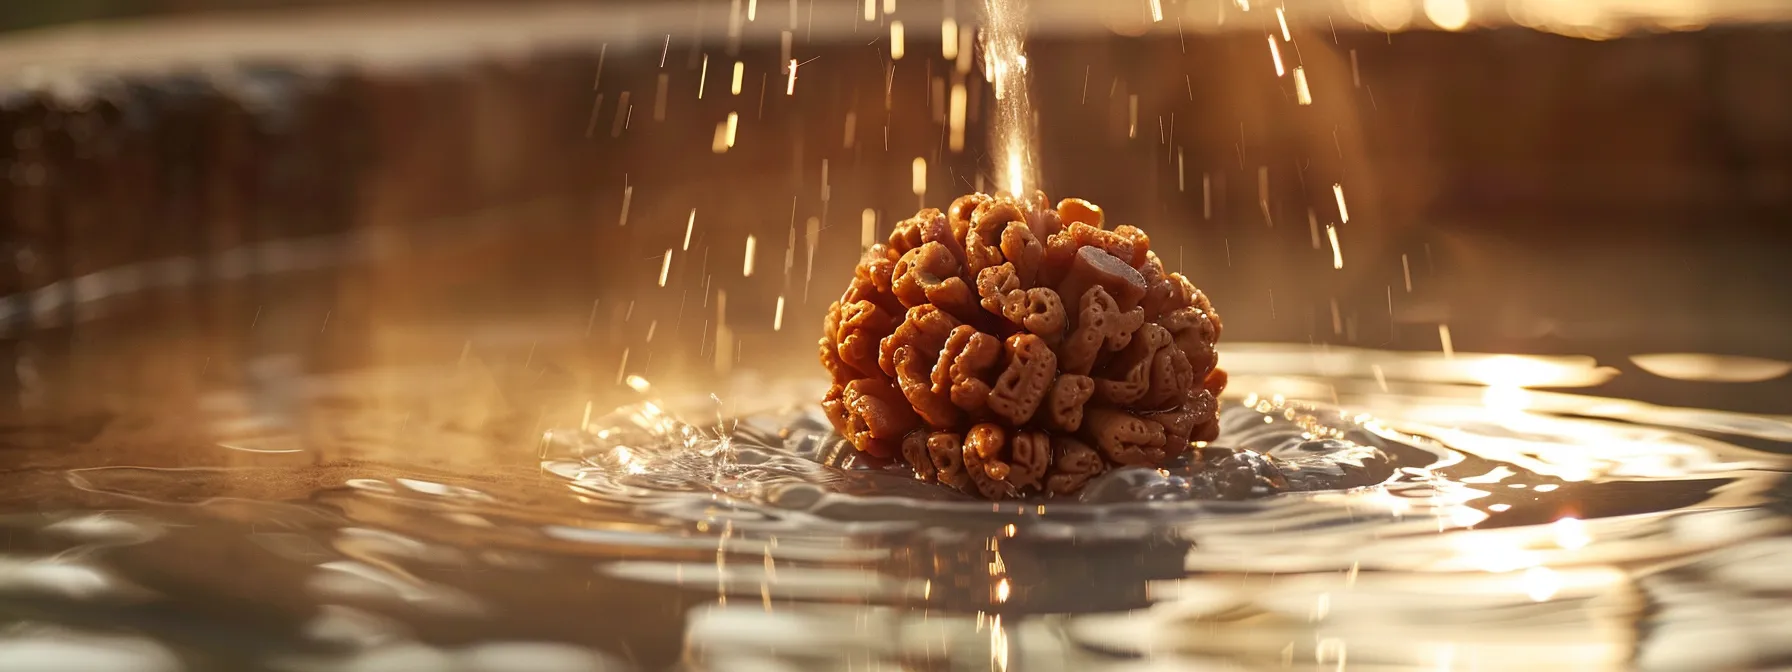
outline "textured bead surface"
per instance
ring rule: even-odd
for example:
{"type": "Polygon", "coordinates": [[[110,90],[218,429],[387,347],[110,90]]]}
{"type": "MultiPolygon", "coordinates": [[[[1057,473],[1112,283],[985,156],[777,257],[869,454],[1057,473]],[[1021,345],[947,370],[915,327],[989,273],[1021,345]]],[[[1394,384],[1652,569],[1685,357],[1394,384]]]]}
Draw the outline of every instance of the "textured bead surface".
{"type": "Polygon", "coordinates": [[[835,428],[864,454],[907,463],[919,477],[989,499],[1076,493],[1092,477],[1121,465],[1161,465],[1217,434],[1217,400],[1227,380],[1214,351],[1222,325],[1207,297],[1181,274],[1166,272],[1143,231],[1129,225],[1106,229],[1102,209],[1077,198],[1051,206],[1042,192],[1029,199],[973,194],[958,198],[945,213],[929,208],[898,224],[886,242],[869,248],[840,300],[830,306],[818,352],[833,381],[822,404],[835,428]]]}

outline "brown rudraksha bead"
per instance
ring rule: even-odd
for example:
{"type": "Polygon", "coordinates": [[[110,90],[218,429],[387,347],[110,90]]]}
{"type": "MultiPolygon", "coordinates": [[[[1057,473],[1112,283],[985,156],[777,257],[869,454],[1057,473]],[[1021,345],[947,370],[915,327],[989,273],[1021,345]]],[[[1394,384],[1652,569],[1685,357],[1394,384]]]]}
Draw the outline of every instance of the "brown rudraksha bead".
{"type": "Polygon", "coordinates": [[[929,208],[898,224],[886,243],[868,249],[843,297],[828,308],[819,355],[833,380],[822,406],[836,429],[862,453],[908,464],[918,477],[989,499],[1075,494],[1092,478],[1119,465],[1162,465],[1217,434],[1218,397],[1227,377],[1216,365],[1221,322],[1207,297],[1183,276],[1165,270],[1144,232],[1132,226],[1106,228],[1102,209],[1080,199],[1065,199],[1051,209],[1043,192],[1030,199],[974,194],[958,198],[945,213],[929,208]]]}

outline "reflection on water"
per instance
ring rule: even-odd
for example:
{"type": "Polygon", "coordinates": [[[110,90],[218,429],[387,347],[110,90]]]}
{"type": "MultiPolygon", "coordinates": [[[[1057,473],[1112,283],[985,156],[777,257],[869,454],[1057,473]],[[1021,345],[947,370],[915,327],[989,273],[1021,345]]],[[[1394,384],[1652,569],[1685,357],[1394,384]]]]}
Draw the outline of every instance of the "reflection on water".
{"type": "MultiPolygon", "coordinates": [[[[1788,419],[1670,408],[1535,389],[1597,384],[1612,374],[1587,360],[1242,346],[1227,354],[1236,374],[1221,439],[1204,451],[1225,468],[1127,469],[1105,476],[1077,499],[992,503],[965,499],[894,473],[858,466],[813,408],[810,380],[745,381],[755,394],[663,395],[542,432],[540,469],[476,468],[433,472],[352,461],[295,466],[277,425],[227,423],[262,439],[225,442],[243,466],[205,469],[91,466],[64,472],[51,511],[0,516],[0,657],[16,669],[689,670],[1118,670],[1289,667],[1396,669],[1703,669],[1787,662],[1792,652],[1781,633],[1792,610],[1785,468],[1792,430],[1788,419]]],[[[418,445],[478,440],[448,426],[418,425],[418,445]]],[[[337,383],[308,385],[294,406],[349,393],[337,383]]],[[[336,403],[344,422],[377,422],[336,403]]],[[[256,404],[219,405],[253,417],[256,404]]]]}

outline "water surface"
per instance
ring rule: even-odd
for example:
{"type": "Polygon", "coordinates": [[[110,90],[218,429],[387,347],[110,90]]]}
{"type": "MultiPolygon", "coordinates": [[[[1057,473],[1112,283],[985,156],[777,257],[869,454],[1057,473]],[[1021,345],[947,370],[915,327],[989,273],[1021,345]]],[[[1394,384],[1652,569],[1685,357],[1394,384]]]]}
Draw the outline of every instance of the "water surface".
{"type": "MultiPolygon", "coordinates": [[[[1706,669],[1780,664],[1792,659],[1782,625],[1792,610],[1782,566],[1792,559],[1783,476],[1792,428],[1785,418],[1668,408],[1557,391],[1610,377],[1586,359],[1396,353],[1242,344],[1227,351],[1235,376],[1216,450],[1238,450],[1232,476],[1183,469],[1118,471],[1102,477],[1079,498],[997,503],[970,500],[892,473],[858,467],[813,406],[816,380],[737,377],[709,393],[650,388],[613,410],[543,421],[535,447],[540,465],[427,468],[390,461],[309,458],[294,434],[240,419],[228,466],[185,468],[98,464],[44,471],[26,482],[41,505],[0,516],[0,654],[31,669],[706,670],[966,669],[1086,670],[1306,668],[1425,669],[1706,669]]],[[[353,374],[301,385],[309,423],[333,424],[345,440],[382,419],[356,408],[353,374]]],[[[496,441],[490,434],[416,421],[407,451],[496,441]]],[[[445,372],[404,372],[426,396],[445,372]]]]}

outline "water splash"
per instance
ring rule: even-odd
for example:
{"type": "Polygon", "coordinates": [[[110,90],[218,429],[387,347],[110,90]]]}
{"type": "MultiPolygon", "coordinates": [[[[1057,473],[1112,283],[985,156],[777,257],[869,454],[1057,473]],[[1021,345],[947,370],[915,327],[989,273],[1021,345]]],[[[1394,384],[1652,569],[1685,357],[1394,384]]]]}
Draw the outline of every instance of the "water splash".
{"type": "MultiPolygon", "coordinates": [[[[966,520],[992,511],[992,504],[914,480],[912,474],[899,467],[873,468],[856,462],[856,452],[832,430],[818,409],[804,405],[701,428],[681,421],[659,404],[645,403],[620,409],[585,428],[549,432],[544,438],[545,470],[571,480],[574,488],[594,498],[618,504],[676,509],[696,493],[705,509],[723,500],[736,509],[780,517],[775,511],[798,511],[848,525],[873,520],[966,520]]],[[[1131,511],[1148,519],[1202,508],[1211,503],[1256,500],[1283,493],[1337,491],[1387,484],[1432,484],[1427,479],[1409,477],[1459,460],[1453,452],[1400,438],[1363,418],[1317,405],[1279,401],[1247,406],[1231,401],[1222,417],[1228,447],[1204,446],[1201,461],[1183,460],[1160,469],[1124,468],[1095,479],[1078,497],[993,504],[995,511],[1052,510],[1051,520],[1073,521],[1097,514],[1106,517],[1131,511]]]]}

